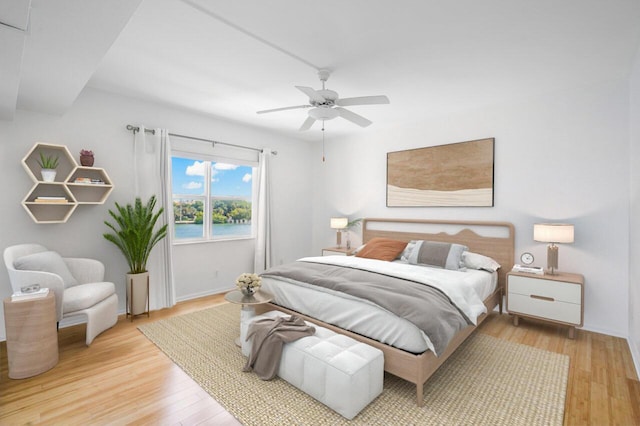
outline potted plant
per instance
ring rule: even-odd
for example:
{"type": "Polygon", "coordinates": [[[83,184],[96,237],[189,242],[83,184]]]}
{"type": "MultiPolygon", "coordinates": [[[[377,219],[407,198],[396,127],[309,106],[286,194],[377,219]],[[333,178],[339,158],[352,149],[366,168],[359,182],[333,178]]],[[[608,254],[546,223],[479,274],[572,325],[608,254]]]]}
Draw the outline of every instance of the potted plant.
{"type": "Polygon", "coordinates": [[[156,198],[153,194],[145,205],[138,196],[135,200],[134,205],[128,204],[124,207],[115,202],[116,211],[108,210],[115,223],[103,222],[114,232],[102,234],[105,239],[115,244],[126,258],[129,269],[127,276],[127,311],[133,316],[148,312],[148,293],[149,273],[146,266],[149,256],[153,247],[167,235],[167,224],[154,231],[155,226],[164,209],[160,209],[154,213],[156,198]],[[145,293],[146,297],[133,297],[134,291],[136,295],[145,293]]]}
{"type": "Polygon", "coordinates": [[[82,166],[88,167],[92,167],[94,163],[94,155],[92,151],[83,149],[80,152],[80,162],[82,166]]]}
{"type": "Polygon", "coordinates": [[[56,174],[56,170],[54,170],[58,167],[59,157],[55,155],[46,156],[41,150],[40,155],[40,159],[37,161],[41,168],[41,173],[43,181],[48,182],[54,182],[56,174]]]}
{"type": "Polygon", "coordinates": [[[346,233],[346,243],[347,249],[351,249],[351,245],[350,230],[360,225],[362,220],[362,218],[358,218],[348,222],[346,226],[343,231],[346,233]]]}

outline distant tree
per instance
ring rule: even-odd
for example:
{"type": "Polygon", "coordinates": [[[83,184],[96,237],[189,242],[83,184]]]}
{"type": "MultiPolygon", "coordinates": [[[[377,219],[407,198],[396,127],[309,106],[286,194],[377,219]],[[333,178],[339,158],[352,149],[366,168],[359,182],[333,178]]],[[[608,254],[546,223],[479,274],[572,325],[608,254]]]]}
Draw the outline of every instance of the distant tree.
{"type": "Polygon", "coordinates": [[[218,224],[222,224],[227,222],[227,218],[225,215],[215,212],[212,215],[212,223],[218,224]]]}
{"type": "Polygon", "coordinates": [[[198,224],[202,224],[203,222],[203,216],[204,216],[203,212],[199,211],[198,211],[195,216],[195,223],[198,224]]]}

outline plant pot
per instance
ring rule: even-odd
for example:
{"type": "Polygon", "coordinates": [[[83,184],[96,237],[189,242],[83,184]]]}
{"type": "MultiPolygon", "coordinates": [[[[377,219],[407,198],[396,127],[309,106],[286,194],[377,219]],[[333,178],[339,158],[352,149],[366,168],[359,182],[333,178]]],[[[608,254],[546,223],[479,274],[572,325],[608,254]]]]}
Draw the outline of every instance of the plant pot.
{"type": "Polygon", "coordinates": [[[45,182],[53,182],[55,181],[56,173],[57,173],[55,169],[41,169],[41,173],[42,179],[45,182]]]}
{"type": "Polygon", "coordinates": [[[126,274],[126,289],[127,307],[126,305],[127,314],[134,316],[142,314],[149,314],[149,272],[143,272],[145,273],[133,274],[126,274]]]}
{"type": "Polygon", "coordinates": [[[80,158],[80,162],[82,166],[88,167],[92,167],[94,163],[94,156],[85,155],[81,155],[80,158]]]}

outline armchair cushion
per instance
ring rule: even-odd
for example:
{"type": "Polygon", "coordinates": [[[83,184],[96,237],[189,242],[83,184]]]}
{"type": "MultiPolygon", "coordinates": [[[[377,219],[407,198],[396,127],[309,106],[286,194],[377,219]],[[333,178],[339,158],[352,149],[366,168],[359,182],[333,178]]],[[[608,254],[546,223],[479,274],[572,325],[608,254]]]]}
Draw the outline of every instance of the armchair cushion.
{"type": "Polygon", "coordinates": [[[105,272],[105,268],[102,262],[94,259],[84,258],[71,258],[65,257],[64,260],[69,270],[78,283],[79,284],[83,284],[104,281],[105,272]]]}
{"type": "Polygon", "coordinates": [[[73,287],[67,288],[64,292],[63,312],[66,314],[89,308],[95,305],[115,293],[115,287],[113,283],[109,282],[96,282],[98,283],[93,283],[78,285],[73,287]]]}
{"type": "Polygon", "coordinates": [[[69,270],[64,260],[57,252],[51,251],[45,251],[43,252],[35,253],[18,258],[14,262],[15,269],[47,272],[54,273],[62,278],[65,288],[69,288],[77,285],[78,283],[69,270]]]}

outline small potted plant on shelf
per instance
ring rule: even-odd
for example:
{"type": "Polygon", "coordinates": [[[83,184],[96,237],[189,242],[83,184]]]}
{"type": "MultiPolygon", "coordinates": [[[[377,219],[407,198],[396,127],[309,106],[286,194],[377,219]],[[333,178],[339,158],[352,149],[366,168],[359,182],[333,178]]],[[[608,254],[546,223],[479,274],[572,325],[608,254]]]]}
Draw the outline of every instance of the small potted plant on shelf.
{"type": "Polygon", "coordinates": [[[56,168],[58,167],[59,159],[58,155],[51,155],[47,156],[42,152],[40,152],[40,159],[37,161],[41,168],[41,173],[43,181],[48,182],[52,182],[55,180],[56,172],[56,168]]]}
{"type": "Polygon", "coordinates": [[[165,209],[161,208],[155,213],[156,196],[151,196],[147,203],[143,204],[139,196],[135,200],[134,205],[129,204],[122,206],[115,202],[116,212],[109,209],[109,213],[116,223],[115,225],[105,221],[103,222],[114,232],[102,234],[104,238],[117,246],[125,257],[129,268],[127,275],[127,312],[133,316],[145,313],[148,299],[147,288],[149,273],[146,266],[152,248],[167,235],[167,224],[154,231],[155,224],[165,209]],[[135,295],[146,294],[146,297],[137,297],[132,299],[132,295],[135,290],[135,295]]]}
{"type": "Polygon", "coordinates": [[[94,163],[94,155],[92,151],[83,149],[80,152],[80,162],[82,166],[88,167],[92,167],[94,163]]]}

